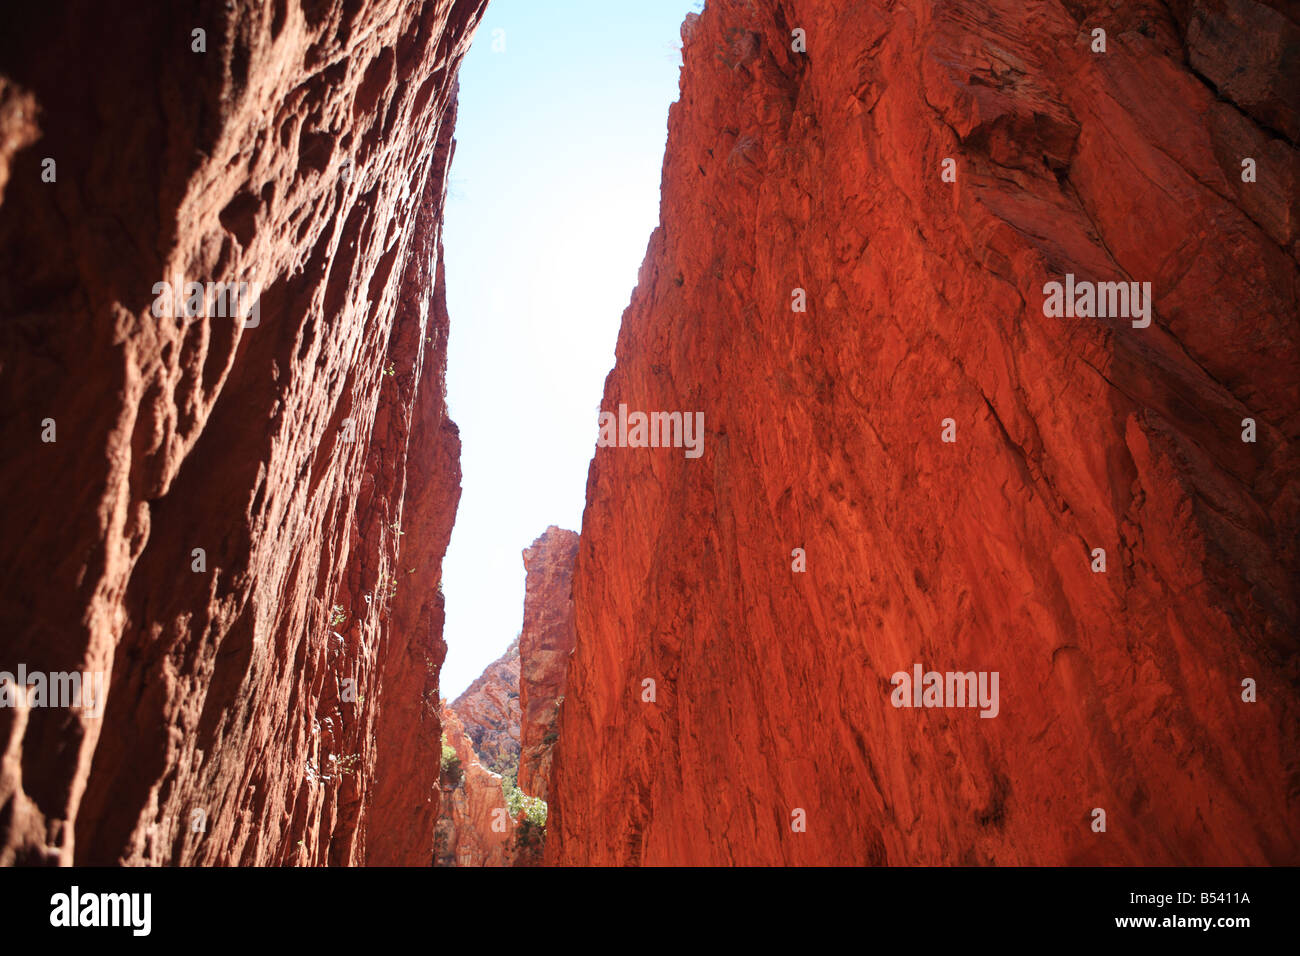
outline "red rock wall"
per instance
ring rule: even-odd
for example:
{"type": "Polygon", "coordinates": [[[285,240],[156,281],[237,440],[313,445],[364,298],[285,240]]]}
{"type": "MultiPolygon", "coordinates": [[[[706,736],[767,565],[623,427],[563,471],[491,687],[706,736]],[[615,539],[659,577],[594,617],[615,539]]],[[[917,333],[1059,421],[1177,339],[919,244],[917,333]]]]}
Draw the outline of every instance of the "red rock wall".
{"type": "Polygon", "coordinates": [[[516,639],[499,658],[488,665],[480,675],[449,707],[457,714],[471,743],[486,767],[500,773],[517,769],[520,752],[520,643],[516,639]]]}
{"type": "Polygon", "coordinates": [[[49,708],[0,710],[0,862],[231,864],[429,863],[437,809],[438,669],[442,660],[440,566],[459,493],[458,437],[444,404],[446,320],[441,267],[441,211],[454,117],[455,76],[484,1],[238,0],[137,5],[35,5],[7,13],[0,39],[0,427],[0,578],[7,625],[0,637],[0,669],[110,671],[107,709],[101,719],[49,708]],[[260,320],[154,317],[155,282],[182,280],[258,283],[260,320]],[[56,181],[41,182],[44,157],[56,159],[56,181]],[[55,419],[57,441],[42,442],[44,419],[55,419]],[[194,52],[193,29],[205,30],[206,52],[194,52]]]}
{"type": "Polygon", "coordinates": [[[544,799],[558,712],[563,693],[564,675],[574,636],[570,587],[578,534],[552,526],[522,553],[527,574],[523,632],[452,704],[444,707],[446,742],[455,749],[465,771],[450,789],[444,781],[445,796],[437,830],[435,860],[438,866],[531,866],[541,863],[542,845],[535,832],[526,826],[526,813],[515,819],[495,817],[497,809],[506,807],[502,786],[502,774],[516,777],[517,785],[528,795],[544,799]]]}
{"type": "Polygon", "coordinates": [[[551,526],[522,553],[526,571],[523,630],[520,639],[520,754],[518,774],[518,784],[527,794],[547,800],[553,748],[558,736],[559,711],[563,701],[569,660],[576,638],[572,592],[572,578],[579,542],[578,533],[551,526]]]}
{"type": "Polygon", "coordinates": [[[602,408],[703,411],[704,455],[690,460],[681,449],[599,448],[592,465],[574,588],[577,631],[552,779],[547,858],[556,863],[1298,864],[1296,599],[1298,482],[1296,129],[1296,5],[1238,1],[1108,4],[1098,2],[713,0],[686,24],[681,100],[671,109],[661,215],[622,329],[602,408]],[[1155,321],[1045,318],[1043,286],[1066,275],[1152,282],[1155,321]],[[925,669],[1000,672],[1000,714],[891,706],[891,674],[925,669]],[[1258,160],[1258,182],[1241,181],[1243,156],[1258,160]],[[1091,572],[1091,549],[1106,549],[1107,571],[1091,572]],[[1106,29],[1107,52],[1091,52],[1092,29],[1106,29]],[[1258,442],[1242,442],[1242,419],[1257,421],[1258,442]],[[1242,679],[1257,681],[1258,702],[1243,702],[1242,679]],[[793,312],[793,289],[807,290],[807,313],[793,312]],[[794,29],[806,30],[807,53],[791,50],[794,29]],[[656,680],[656,702],[643,702],[643,680],[656,680]],[[806,549],[806,571],[793,571],[794,548],[806,549]],[[946,157],[955,158],[956,182],[941,179],[946,157]],[[957,441],[940,440],[948,417],[957,441]]]}
{"type": "Polygon", "coordinates": [[[508,816],[500,775],[484,767],[456,710],[443,708],[444,735],[460,761],[458,772],[450,779],[448,774],[443,774],[441,815],[436,828],[434,864],[441,866],[512,866],[515,858],[514,842],[515,824],[508,816]]]}

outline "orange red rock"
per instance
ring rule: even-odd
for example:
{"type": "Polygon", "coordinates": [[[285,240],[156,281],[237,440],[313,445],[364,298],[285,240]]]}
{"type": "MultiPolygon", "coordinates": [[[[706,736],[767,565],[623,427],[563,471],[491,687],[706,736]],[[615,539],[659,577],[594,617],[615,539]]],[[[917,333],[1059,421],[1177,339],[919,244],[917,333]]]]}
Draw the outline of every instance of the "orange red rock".
{"type": "Polygon", "coordinates": [[[478,678],[450,704],[450,709],[456,712],[472,745],[486,767],[498,773],[515,770],[519,762],[521,735],[520,658],[520,643],[517,638],[498,659],[487,666],[478,678]]]}
{"type": "Polygon", "coordinates": [[[441,866],[508,866],[513,864],[515,826],[508,816],[500,775],[484,767],[456,711],[446,706],[443,710],[443,728],[448,745],[455,751],[459,766],[453,774],[444,774],[440,782],[443,789],[441,815],[436,828],[434,863],[441,866]]]}
{"type": "Polygon", "coordinates": [[[1066,4],[713,0],[685,22],[681,99],[671,108],[661,216],[626,314],[601,407],[703,411],[706,451],[694,461],[674,449],[600,447],[592,464],[573,590],[577,633],[551,778],[547,860],[562,864],[1298,864],[1297,685],[1300,375],[1294,105],[1294,6],[1245,0],[1066,4]],[[1044,286],[1070,273],[1093,282],[1152,282],[1153,322],[1044,316],[1044,286]],[[923,670],[1000,674],[1000,712],[891,705],[894,674],[923,670]]]}
{"type": "Polygon", "coordinates": [[[552,525],[522,553],[526,570],[524,621],[519,643],[520,655],[521,752],[518,771],[518,785],[530,795],[547,800],[552,750],[558,737],[559,712],[565,695],[565,682],[570,656],[576,637],[571,589],[574,564],[578,552],[579,535],[552,525]]]}
{"type": "Polygon", "coordinates": [[[559,709],[563,700],[565,673],[574,638],[571,581],[579,535],[551,526],[523,552],[526,580],[523,630],[519,639],[451,704],[444,708],[447,738],[467,772],[447,793],[438,827],[438,865],[483,866],[531,866],[541,864],[544,844],[541,833],[528,825],[526,811],[510,818],[502,789],[502,775],[514,779],[524,794],[545,800],[559,709]],[[509,838],[502,837],[501,825],[508,827],[509,838]],[[496,813],[505,812],[504,823],[496,813]]]}

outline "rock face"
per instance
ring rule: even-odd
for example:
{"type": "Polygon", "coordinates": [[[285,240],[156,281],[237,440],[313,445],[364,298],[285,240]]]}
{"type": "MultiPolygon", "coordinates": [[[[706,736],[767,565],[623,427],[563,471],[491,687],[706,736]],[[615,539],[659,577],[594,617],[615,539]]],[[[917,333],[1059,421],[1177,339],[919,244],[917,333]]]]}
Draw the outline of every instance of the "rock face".
{"type": "Polygon", "coordinates": [[[559,706],[563,696],[565,672],[574,638],[573,612],[570,589],[579,535],[551,526],[522,553],[527,574],[523,632],[452,704],[443,708],[447,744],[455,750],[464,773],[454,781],[443,780],[445,799],[437,828],[436,865],[481,866],[529,866],[541,863],[543,844],[541,831],[528,825],[526,811],[511,817],[504,799],[502,777],[514,778],[525,794],[545,800],[559,706]],[[507,815],[498,819],[497,810],[504,808],[507,815]]]}
{"type": "Polygon", "coordinates": [[[498,659],[487,666],[483,673],[449,706],[458,716],[472,745],[485,766],[499,774],[517,770],[520,752],[520,643],[517,638],[498,659]]]}
{"type": "Polygon", "coordinates": [[[438,807],[438,670],[443,656],[440,566],[459,494],[458,438],[443,401],[446,331],[441,249],[441,212],[455,110],[455,77],[484,1],[315,0],[180,2],[132,10],[40,4],[9,12],[0,39],[0,434],[6,454],[0,470],[0,566],[7,625],[0,640],[0,670],[108,673],[104,715],[46,707],[0,708],[0,863],[429,864],[438,807]],[[177,304],[161,282],[189,296],[188,283],[248,284],[237,315],[218,286],[177,304]]]}
{"type": "Polygon", "coordinates": [[[547,858],[554,863],[1300,864],[1297,674],[1298,415],[1295,4],[1232,1],[1128,2],[712,0],[685,24],[681,98],[671,111],[661,214],[622,330],[602,409],[704,412],[703,455],[690,459],[681,448],[599,447],[591,468],[574,589],[577,632],[552,776],[547,858]],[[1151,282],[1152,322],[1044,314],[1047,283],[1077,280],[1151,282]],[[999,711],[893,706],[893,674],[923,670],[999,673],[999,711]]]}
{"type": "Polygon", "coordinates": [[[551,526],[522,553],[526,571],[524,619],[520,640],[520,755],[518,773],[518,785],[528,794],[546,800],[554,745],[558,735],[559,710],[564,697],[567,669],[576,638],[571,590],[573,573],[579,542],[578,533],[551,526]]]}
{"type": "Polygon", "coordinates": [[[436,826],[434,864],[440,866],[508,866],[514,863],[513,826],[506,809],[501,775],[484,767],[456,711],[451,708],[443,708],[443,727],[447,743],[455,752],[459,765],[452,773],[444,772],[440,781],[443,791],[441,815],[436,826]]]}

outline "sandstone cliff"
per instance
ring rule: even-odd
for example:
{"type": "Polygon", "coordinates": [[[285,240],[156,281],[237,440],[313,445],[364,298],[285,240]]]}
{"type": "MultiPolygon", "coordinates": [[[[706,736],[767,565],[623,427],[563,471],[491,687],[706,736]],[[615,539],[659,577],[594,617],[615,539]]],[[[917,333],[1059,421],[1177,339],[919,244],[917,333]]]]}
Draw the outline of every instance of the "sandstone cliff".
{"type": "Polygon", "coordinates": [[[546,800],[554,745],[558,737],[559,711],[563,701],[569,660],[576,638],[571,590],[573,573],[579,542],[578,533],[551,526],[523,552],[526,575],[523,631],[520,640],[521,753],[518,772],[519,785],[526,793],[546,800]]]}
{"type": "Polygon", "coordinates": [[[574,589],[577,634],[552,775],[548,859],[556,863],[1300,864],[1296,685],[1298,460],[1296,4],[1232,0],[1103,2],[713,0],[685,23],[681,100],[671,109],[661,215],[622,328],[602,408],[704,412],[704,452],[694,460],[677,448],[600,447],[592,463],[574,589]],[[1047,318],[1044,286],[1068,274],[1090,281],[1150,282],[1155,306],[1147,328],[1123,318],[1047,318]],[[892,706],[892,674],[924,669],[1000,673],[1000,713],[892,706]]]}
{"type": "Polygon", "coordinates": [[[502,775],[484,767],[456,711],[449,707],[443,707],[444,739],[456,755],[450,770],[444,770],[440,784],[443,792],[441,812],[435,831],[434,866],[510,866],[514,859],[514,822],[509,818],[502,786],[502,775]]]}
{"type": "Polygon", "coordinates": [[[0,862],[231,864],[429,863],[437,808],[439,667],[443,656],[440,566],[459,494],[458,437],[444,404],[446,319],[440,250],[442,205],[455,111],[455,77],[485,0],[282,0],[135,5],[38,4],[7,12],[0,38],[0,431],[0,584],[7,625],[0,639],[0,670],[109,672],[104,716],[47,708],[0,709],[0,862]],[[245,283],[259,306],[243,320],[207,295],[177,304],[161,283],[245,283]]]}
{"type": "Polygon", "coordinates": [[[482,673],[449,707],[459,716],[469,740],[485,766],[497,773],[514,772],[519,764],[521,727],[520,722],[520,644],[517,638],[498,659],[487,666],[482,673]]]}

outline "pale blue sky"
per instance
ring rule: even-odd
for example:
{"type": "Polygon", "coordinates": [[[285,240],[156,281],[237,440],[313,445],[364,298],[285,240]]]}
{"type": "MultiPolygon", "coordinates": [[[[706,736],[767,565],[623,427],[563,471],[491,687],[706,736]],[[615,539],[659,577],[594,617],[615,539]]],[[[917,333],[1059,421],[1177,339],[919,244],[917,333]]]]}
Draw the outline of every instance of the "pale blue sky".
{"type": "Polygon", "coordinates": [[[444,236],[449,312],[448,400],[462,439],[463,493],[444,567],[447,656],[441,679],[442,696],[453,700],[515,637],[521,628],[524,578],[521,553],[550,523],[580,531],[588,466],[595,448],[597,412],[623,312],[628,303],[651,231],[656,227],[668,105],[677,98],[680,61],[680,23],[701,4],[687,0],[492,0],[460,73],[460,106],[444,236]]]}

